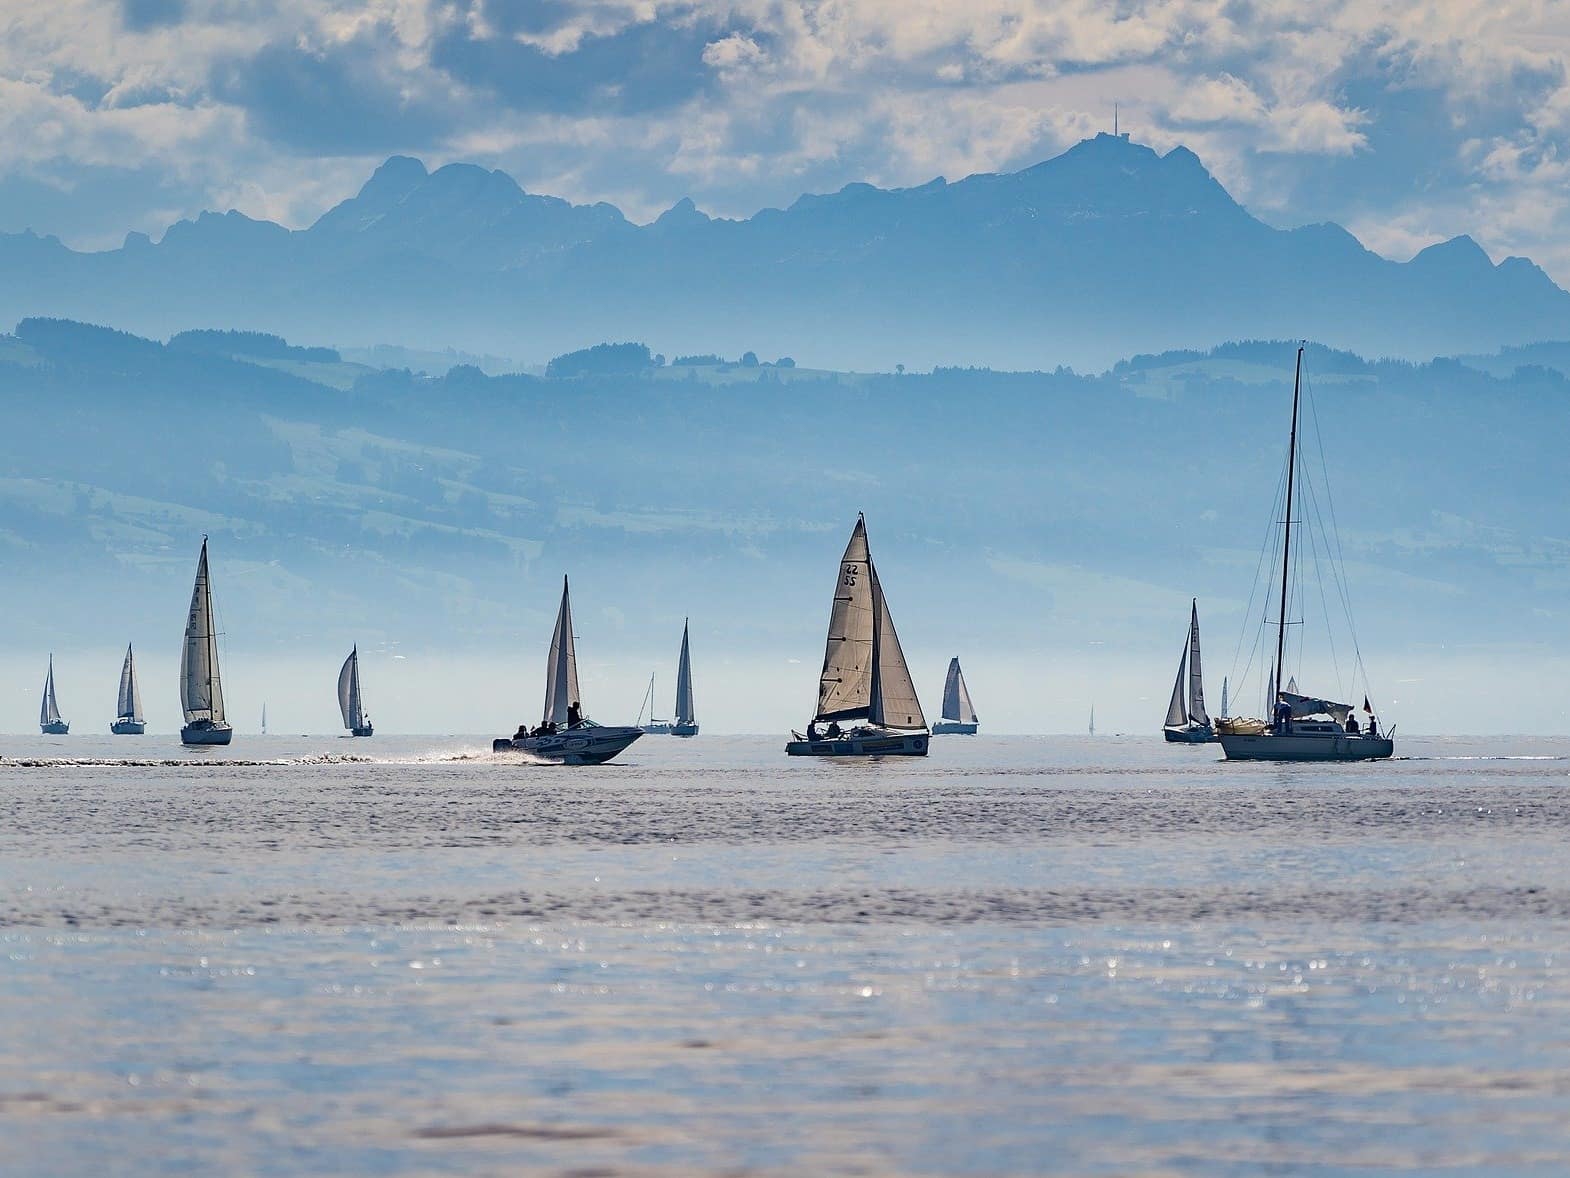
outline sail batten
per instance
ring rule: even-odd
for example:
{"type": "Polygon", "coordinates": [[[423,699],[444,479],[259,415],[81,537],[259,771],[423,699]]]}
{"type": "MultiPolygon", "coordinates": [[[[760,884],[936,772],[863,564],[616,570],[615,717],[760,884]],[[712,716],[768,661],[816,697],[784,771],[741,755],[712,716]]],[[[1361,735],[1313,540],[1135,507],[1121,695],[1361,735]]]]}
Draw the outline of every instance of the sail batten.
{"type": "Polygon", "coordinates": [[[206,719],[217,725],[224,721],[224,709],[213,613],[206,539],[204,538],[194,585],[182,653],[180,683],[182,707],[187,725],[206,719]]]}
{"type": "Polygon", "coordinates": [[[684,619],[684,626],[678,667],[674,713],[674,720],[677,724],[688,725],[696,722],[691,675],[689,637],[688,623],[684,619]]]}
{"type": "Polygon", "coordinates": [[[581,706],[573,633],[568,580],[564,575],[562,597],[548,657],[546,691],[543,715],[544,722],[567,727],[570,706],[574,704],[581,706]]]}

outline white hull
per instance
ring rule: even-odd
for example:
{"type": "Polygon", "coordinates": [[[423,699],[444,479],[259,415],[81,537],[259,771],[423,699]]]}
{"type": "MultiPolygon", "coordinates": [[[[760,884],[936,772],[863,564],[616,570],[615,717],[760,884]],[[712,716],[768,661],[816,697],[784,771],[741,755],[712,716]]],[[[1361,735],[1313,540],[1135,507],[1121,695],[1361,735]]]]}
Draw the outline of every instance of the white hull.
{"type": "Polygon", "coordinates": [[[1358,761],[1390,758],[1393,754],[1393,740],[1388,737],[1372,737],[1358,734],[1316,733],[1266,733],[1226,735],[1218,737],[1228,760],[1258,760],[1307,762],[1358,761]]]}
{"type": "Polygon", "coordinates": [[[41,733],[49,735],[61,735],[68,734],[69,730],[69,722],[57,721],[55,722],[40,724],[41,733]]]}
{"type": "Polygon", "coordinates": [[[1212,728],[1208,725],[1192,725],[1181,727],[1167,727],[1163,729],[1165,741],[1171,743],[1200,744],[1214,742],[1217,738],[1212,728]]]}
{"type": "Polygon", "coordinates": [[[140,735],[145,733],[145,722],[126,719],[120,719],[111,724],[111,733],[115,735],[140,735]]]}
{"type": "Polygon", "coordinates": [[[612,759],[644,735],[643,730],[637,727],[585,726],[545,736],[516,738],[498,738],[493,741],[493,752],[522,752],[542,760],[569,765],[600,764],[612,759]]]}
{"type": "Polygon", "coordinates": [[[976,734],[978,730],[978,724],[958,721],[943,720],[933,725],[931,731],[933,735],[959,734],[972,735],[976,734]]]}
{"type": "Polygon", "coordinates": [[[212,723],[205,720],[183,726],[181,732],[182,744],[190,746],[227,746],[231,741],[233,728],[225,722],[212,723]]]}
{"type": "Polygon", "coordinates": [[[814,740],[799,737],[787,743],[786,750],[790,756],[865,757],[894,756],[924,756],[928,755],[929,736],[927,732],[899,732],[876,729],[860,729],[837,737],[814,740]]]}

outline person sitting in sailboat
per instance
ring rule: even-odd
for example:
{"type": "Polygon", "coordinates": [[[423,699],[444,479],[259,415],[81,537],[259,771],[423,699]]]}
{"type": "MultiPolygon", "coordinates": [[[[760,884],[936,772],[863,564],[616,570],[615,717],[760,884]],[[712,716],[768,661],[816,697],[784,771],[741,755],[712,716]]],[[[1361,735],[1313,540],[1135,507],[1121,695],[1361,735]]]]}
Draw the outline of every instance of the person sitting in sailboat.
{"type": "Polygon", "coordinates": [[[1347,718],[1345,724],[1345,731],[1351,735],[1358,735],[1360,731],[1359,723],[1354,712],[1348,712],[1347,718]]]}

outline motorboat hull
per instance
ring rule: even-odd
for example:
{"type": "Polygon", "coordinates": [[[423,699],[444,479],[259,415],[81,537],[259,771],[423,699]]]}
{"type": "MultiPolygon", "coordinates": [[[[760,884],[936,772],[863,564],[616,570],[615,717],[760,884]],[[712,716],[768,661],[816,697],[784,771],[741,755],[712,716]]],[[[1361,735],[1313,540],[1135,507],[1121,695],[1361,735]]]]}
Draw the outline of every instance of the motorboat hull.
{"type": "Polygon", "coordinates": [[[638,727],[585,726],[543,736],[496,738],[493,742],[493,752],[521,752],[542,760],[569,765],[602,764],[612,759],[644,735],[644,731],[638,727]]]}
{"type": "Polygon", "coordinates": [[[1315,762],[1345,762],[1386,759],[1393,755],[1393,740],[1389,737],[1370,737],[1366,735],[1345,733],[1265,733],[1223,734],[1218,737],[1227,760],[1315,762]]]}
{"type": "Polygon", "coordinates": [[[1165,741],[1170,743],[1201,744],[1213,742],[1218,739],[1213,729],[1207,725],[1181,727],[1167,727],[1163,729],[1165,741]]]}
{"type": "Polygon", "coordinates": [[[927,756],[930,741],[928,732],[901,733],[874,729],[846,734],[833,738],[809,739],[800,737],[787,743],[786,752],[791,756],[862,757],[900,756],[927,756]]]}
{"type": "Polygon", "coordinates": [[[978,730],[978,724],[955,721],[940,721],[931,728],[932,735],[962,734],[967,735],[975,735],[978,730]]]}
{"type": "Polygon", "coordinates": [[[200,721],[182,726],[181,737],[182,744],[189,746],[227,746],[232,740],[232,727],[226,723],[214,723],[210,721],[200,721]]]}
{"type": "Polygon", "coordinates": [[[370,737],[374,735],[374,727],[369,722],[361,726],[350,730],[353,737],[370,737]]]}
{"type": "Polygon", "coordinates": [[[52,735],[64,735],[69,733],[69,722],[58,721],[40,725],[41,734],[52,735]]]}
{"type": "Polygon", "coordinates": [[[126,719],[128,720],[117,720],[111,724],[111,733],[115,735],[140,735],[145,733],[145,722],[126,719]]]}
{"type": "Polygon", "coordinates": [[[694,737],[700,732],[698,723],[685,724],[678,722],[673,722],[669,727],[669,734],[678,737],[694,737]]]}

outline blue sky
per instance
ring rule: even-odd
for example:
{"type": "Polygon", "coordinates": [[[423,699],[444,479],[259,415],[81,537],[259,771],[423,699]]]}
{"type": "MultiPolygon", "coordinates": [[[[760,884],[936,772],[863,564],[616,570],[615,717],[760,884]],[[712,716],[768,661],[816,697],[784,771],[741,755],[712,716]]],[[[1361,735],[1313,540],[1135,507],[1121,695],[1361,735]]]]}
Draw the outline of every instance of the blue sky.
{"type": "Polygon", "coordinates": [[[60,0],[9,7],[0,24],[0,229],[56,233],[77,247],[114,246],[131,228],[158,235],[172,220],[214,207],[302,226],[355,189],[387,153],[414,153],[433,165],[463,159],[505,169],[532,191],[614,203],[643,220],[688,194],[710,213],[740,216],[857,179],[897,186],[1029,165],[1110,124],[1114,100],[1135,137],[1160,149],[1186,143],[1253,213],[1278,226],[1335,219],[1380,252],[1403,260],[1425,244],[1467,231],[1496,258],[1525,253],[1570,285],[1570,82],[1565,71],[1570,15],[1554,3],[1332,0],[1307,6],[1268,0],[965,0],[370,0],[60,0]]]}

